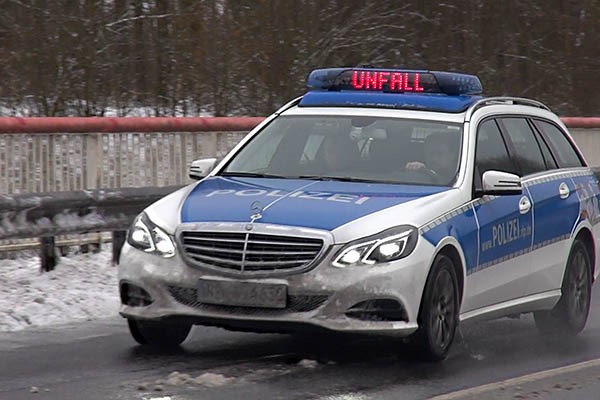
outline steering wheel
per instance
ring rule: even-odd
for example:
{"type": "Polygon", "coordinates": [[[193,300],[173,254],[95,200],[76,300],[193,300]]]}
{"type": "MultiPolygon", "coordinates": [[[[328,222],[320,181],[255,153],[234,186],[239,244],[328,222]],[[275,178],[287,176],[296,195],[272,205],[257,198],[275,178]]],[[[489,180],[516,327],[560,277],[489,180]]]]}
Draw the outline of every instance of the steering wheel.
{"type": "Polygon", "coordinates": [[[432,183],[436,184],[440,183],[440,177],[438,173],[431,169],[426,167],[424,167],[419,169],[411,170],[408,172],[415,174],[420,174],[426,176],[428,180],[432,183]]]}

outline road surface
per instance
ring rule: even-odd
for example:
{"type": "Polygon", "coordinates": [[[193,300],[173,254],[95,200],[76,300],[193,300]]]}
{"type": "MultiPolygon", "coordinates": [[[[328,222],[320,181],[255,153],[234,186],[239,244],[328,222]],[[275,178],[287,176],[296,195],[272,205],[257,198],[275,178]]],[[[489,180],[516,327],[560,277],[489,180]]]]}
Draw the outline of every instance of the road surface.
{"type": "Polygon", "coordinates": [[[169,352],[145,349],[136,345],[130,337],[124,320],[118,317],[100,321],[79,323],[0,334],[0,400],[36,399],[147,399],[176,400],[199,399],[242,399],[248,400],[287,399],[365,400],[370,399],[600,399],[600,361],[583,362],[600,358],[600,286],[596,286],[590,319],[584,333],[569,342],[556,339],[543,340],[537,333],[531,316],[462,325],[460,338],[447,360],[438,364],[418,363],[401,342],[385,338],[353,336],[301,336],[237,333],[216,328],[196,327],[181,349],[169,352]]]}

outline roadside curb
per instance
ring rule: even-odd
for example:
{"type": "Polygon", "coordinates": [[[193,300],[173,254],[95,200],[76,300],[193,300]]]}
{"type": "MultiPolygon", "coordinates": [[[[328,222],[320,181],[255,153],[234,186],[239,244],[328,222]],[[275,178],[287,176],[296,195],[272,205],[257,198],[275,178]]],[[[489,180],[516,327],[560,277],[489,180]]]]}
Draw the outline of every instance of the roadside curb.
{"type": "Polygon", "coordinates": [[[516,387],[550,378],[556,377],[561,375],[575,372],[590,368],[600,367],[600,358],[591,360],[566,366],[543,371],[492,383],[465,389],[440,395],[430,398],[430,400],[453,400],[469,398],[499,390],[516,387]]]}

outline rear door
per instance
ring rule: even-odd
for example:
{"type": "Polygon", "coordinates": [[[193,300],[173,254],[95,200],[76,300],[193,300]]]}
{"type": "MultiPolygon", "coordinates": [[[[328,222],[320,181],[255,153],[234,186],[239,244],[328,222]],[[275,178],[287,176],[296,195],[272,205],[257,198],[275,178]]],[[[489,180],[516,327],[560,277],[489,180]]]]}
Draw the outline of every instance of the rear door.
{"type": "Polygon", "coordinates": [[[568,253],[569,239],[579,214],[579,200],[577,196],[573,177],[576,171],[562,169],[547,142],[534,127],[532,121],[524,116],[499,118],[500,124],[506,135],[523,177],[522,182],[530,194],[533,207],[533,236],[532,251],[529,264],[523,266],[526,273],[523,278],[524,296],[535,295],[559,288],[568,253]]]}
{"type": "Polygon", "coordinates": [[[536,118],[531,120],[540,144],[547,147],[552,154],[558,169],[550,170],[542,176],[536,176],[526,182],[534,199],[534,224],[535,228],[533,257],[536,262],[532,263],[529,282],[532,291],[539,292],[555,290],[561,287],[563,274],[569,252],[570,238],[576,223],[587,218],[594,224],[598,214],[598,204],[597,199],[598,187],[597,180],[587,167],[560,127],[550,121],[536,118]]]}

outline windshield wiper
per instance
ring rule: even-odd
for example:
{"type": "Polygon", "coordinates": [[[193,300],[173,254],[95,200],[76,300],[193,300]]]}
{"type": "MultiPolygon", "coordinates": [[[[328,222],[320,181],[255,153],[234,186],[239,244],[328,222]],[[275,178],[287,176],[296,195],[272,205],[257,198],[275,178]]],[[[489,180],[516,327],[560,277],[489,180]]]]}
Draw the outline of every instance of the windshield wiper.
{"type": "Polygon", "coordinates": [[[380,183],[382,181],[361,178],[357,178],[346,176],[333,176],[311,175],[302,175],[295,178],[302,179],[312,180],[327,181],[331,181],[354,182],[380,183]]]}
{"type": "Polygon", "coordinates": [[[246,177],[267,178],[272,178],[289,179],[289,177],[281,175],[252,172],[238,172],[232,171],[230,172],[224,172],[219,175],[221,176],[242,177],[246,177]]]}
{"type": "Polygon", "coordinates": [[[389,183],[385,181],[351,177],[349,176],[338,176],[316,175],[285,176],[283,175],[272,174],[253,172],[243,172],[227,171],[220,174],[220,176],[237,177],[271,178],[272,179],[300,179],[324,181],[358,182],[369,183],[389,183]]]}

